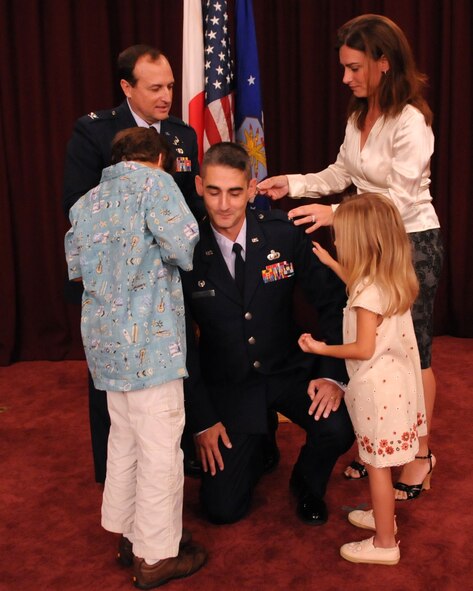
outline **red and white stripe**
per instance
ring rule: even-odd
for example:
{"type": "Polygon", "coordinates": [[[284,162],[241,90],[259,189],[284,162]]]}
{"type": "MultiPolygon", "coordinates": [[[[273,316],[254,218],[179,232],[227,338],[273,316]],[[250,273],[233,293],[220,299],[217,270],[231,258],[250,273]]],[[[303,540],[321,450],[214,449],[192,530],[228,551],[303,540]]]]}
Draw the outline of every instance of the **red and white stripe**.
{"type": "Polygon", "coordinates": [[[205,150],[212,144],[223,141],[234,141],[234,94],[232,93],[222,98],[211,103],[206,107],[205,114],[205,122],[204,145],[205,150]]]}
{"type": "Polygon", "coordinates": [[[203,25],[201,0],[184,0],[183,39],[182,99],[182,119],[192,127],[197,133],[199,152],[199,162],[202,158],[204,149],[204,113],[205,109],[204,98],[204,52],[203,25]]]}

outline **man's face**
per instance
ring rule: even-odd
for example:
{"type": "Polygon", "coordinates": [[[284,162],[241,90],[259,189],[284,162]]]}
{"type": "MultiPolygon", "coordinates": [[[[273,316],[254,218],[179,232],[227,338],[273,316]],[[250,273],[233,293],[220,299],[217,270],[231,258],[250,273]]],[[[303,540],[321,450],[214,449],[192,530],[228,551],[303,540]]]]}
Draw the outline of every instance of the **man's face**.
{"type": "Polygon", "coordinates": [[[132,110],[149,124],[168,118],[170,109],[172,104],[174,79],[171,67],[167,59],[162,56],[157,61],[152,61],[149,56],[142,56],[137,60],[134,70],[134,74],[136,81],[135,86],[131,86],[128,82],[122,79],[120,83],[123,91],[130,103],[132,110]]]}
{"type": "Polygon", "coordinates": [[[248,180],[245,172],[231,167],[219,165],[207,165],[202,177],[196,176],[196,189],[198,194],[203,197],[204,203],[212,225],[218,232],[233,241],[236,239],[244,221],[246,213],[246,207],[249,200],[255,193],[257,179],[248,180]]]}

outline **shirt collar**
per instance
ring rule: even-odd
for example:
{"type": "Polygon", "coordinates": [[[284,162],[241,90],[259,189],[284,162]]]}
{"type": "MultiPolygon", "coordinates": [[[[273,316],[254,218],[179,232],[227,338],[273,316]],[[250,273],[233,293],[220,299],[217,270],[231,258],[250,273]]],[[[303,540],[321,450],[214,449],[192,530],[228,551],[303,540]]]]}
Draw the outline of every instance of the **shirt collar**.
{"type": "MultiPolygon", "coordinates": [[[[234,242],[227,238],[221,234],[210,224],[213,233],[224,258],[229,258],[231,255],[234,242]]],[[[246,241],[247,227],[246,217],[238,235],[235,241],[241,245],[242,249],[242,257],[245,258],[246,241]]]]}
{"type": "Polygon", "coordinates": [[[157,131],[159,133],[161,129],[161,121],[158,121],[150,125],[143,119],[137,114],[132,110],[128,97],[127,99],[127,103],[131,113],[138,127],[154,127],[157,131]]]}

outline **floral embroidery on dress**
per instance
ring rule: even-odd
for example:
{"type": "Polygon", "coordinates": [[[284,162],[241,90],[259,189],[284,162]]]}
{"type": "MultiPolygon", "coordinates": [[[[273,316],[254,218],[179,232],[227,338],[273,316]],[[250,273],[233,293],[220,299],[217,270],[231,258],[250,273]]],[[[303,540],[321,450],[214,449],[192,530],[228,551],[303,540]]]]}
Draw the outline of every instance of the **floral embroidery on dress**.
{"type": "Polygon", "coordinates": [[[418,412],[418,424],[413,424],[411,429],[402,433],[400,437],[393,433],[394,437],[390,440],[383,438],[379,440],[371,440],[368,436],[355,432],[355,433],[359,446],[369,454],[385,457],[393,454],[398,451],[405,451],[413,447],[414,442],[416,442],[418,438],[417,426],[423,423],[422,414],[418,412]]]}

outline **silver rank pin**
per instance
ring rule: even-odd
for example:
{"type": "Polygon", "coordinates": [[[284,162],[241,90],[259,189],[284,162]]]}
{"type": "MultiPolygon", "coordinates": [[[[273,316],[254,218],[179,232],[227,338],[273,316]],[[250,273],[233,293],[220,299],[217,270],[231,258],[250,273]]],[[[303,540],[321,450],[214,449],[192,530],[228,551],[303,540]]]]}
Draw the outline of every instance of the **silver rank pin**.
{"type": "Polygon", "coordinates": [[[267,254],[267,259],[271,261],[280,258],[280,253],[273,250],[272,249],[268,255],[267,254]]]}
{"type": "Polygon", "coordinates": [[[91,112],[87,115],[92,119],[97,119],[99,118],[97,114],[95,112],[91,112]]]}

